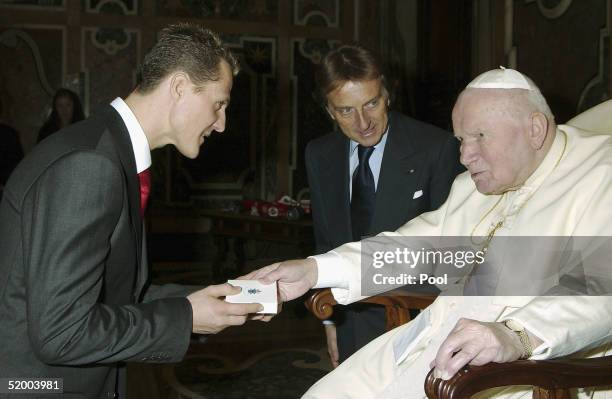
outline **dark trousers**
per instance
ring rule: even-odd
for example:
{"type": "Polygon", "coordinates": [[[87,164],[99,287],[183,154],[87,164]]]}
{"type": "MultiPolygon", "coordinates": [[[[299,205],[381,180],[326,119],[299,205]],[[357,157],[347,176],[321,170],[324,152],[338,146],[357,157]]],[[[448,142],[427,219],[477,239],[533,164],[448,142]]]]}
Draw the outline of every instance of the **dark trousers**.
{"type": "Polygon", "coordinates": [[[344,307],[339,306],[334,309],[339,355],[339,361],[341,362],[345,360],[358,350],[374,339],[386,332],[386,318],[384,306],[373,304],[355,303],[344,307]]]}

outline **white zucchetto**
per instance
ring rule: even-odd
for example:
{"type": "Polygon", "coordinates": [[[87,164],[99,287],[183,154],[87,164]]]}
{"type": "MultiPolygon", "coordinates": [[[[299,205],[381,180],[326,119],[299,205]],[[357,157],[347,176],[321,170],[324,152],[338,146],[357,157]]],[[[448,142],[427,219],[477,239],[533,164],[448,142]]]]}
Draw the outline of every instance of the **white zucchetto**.
{"type": "Polygon", "coordinates": [[[525,76],[518,71],[500,66],[500,68],[488,71],[481,74],[468,84],[466,88],[493,89],[516,89],[535,90],[535,88],[525,76]]]}

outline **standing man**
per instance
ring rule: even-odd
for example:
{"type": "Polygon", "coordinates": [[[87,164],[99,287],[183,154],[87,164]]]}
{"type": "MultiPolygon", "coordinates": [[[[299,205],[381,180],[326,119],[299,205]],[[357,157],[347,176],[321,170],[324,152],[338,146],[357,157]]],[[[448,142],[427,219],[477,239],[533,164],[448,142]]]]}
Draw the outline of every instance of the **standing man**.
{"type": "MultiPolygon", "coordinates": [[[[333,132],[310,142],[306,148],[306,163],[311,196],[317,253],[324,253],[343,244],[385,231],[394,231],[407,221],[425,212],[436,209],[445,201],[454,178],[461,170],[457,142],[450,133],[390,110],[390,100],[381,64],[369,50],[356,45],[344,45],[325,55],[317,75],[319,94],[326,110],[341,132],[333,132]]],[[[345,308],[335,322],[325,322],[328,349],[334,368],[353,353],[385,331],[385,312],[382,306],[367,304],[355,304],[345,308]]]]}
{"type": "Polygon", "coordinates": [[[158,42],[147,55],[141,68],[141,83],[125,100],[118,98],[93,117],[64,129],[36,147],[17,168],[7,183],[0,209],[0,290],[0,377],[16,380],[27,378],[62,378],[64,393],[86,398],[125,397],[125,375],[120,362],[175,362],[183,359],[192,333],[216,333],[228,326],[244,324],[248,314],[261,310],[260,304],[228,304],[221,297],[239,292],[239,288],[224,284],[195,291],[181,286],[145,287],[147,276],[142,216],[149,190],[150,150],[172,144],[189,159],[197,157],[201,145],[213,131],[223,132],[233,78],[238,70],[237,62],[213,32],[194,25],[180,24],[163,29],[158,42]]]}

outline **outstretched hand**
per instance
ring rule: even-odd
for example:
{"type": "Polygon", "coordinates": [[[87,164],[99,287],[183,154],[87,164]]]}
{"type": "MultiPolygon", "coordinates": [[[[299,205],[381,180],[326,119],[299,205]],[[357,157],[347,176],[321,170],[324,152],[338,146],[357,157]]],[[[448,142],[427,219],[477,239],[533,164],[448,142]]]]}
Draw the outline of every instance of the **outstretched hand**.
{"type": "Polygon", "coordinates": [[[279,302],[285,302],[296,298],[304,294],[316,284],[318,275],[316,261],[313,259],[297,259],[273,264],[259,269],[241,277],[243,279],[256,279],[265,284],[278,283],[279,302]]]}

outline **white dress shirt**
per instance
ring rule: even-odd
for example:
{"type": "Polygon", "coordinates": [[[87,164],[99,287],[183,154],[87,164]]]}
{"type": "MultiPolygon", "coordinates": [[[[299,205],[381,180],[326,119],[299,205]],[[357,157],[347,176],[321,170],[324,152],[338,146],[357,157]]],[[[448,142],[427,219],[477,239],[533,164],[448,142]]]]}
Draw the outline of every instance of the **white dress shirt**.
{"type": "MultiPolygon", "coordinates": [[[[389,128],[388,125],[380,141],[374,146],[374,150],[369,159],[369,165],[373,175],[375,186],[375,191],[377,188],[382,162],[388,134],[389,128]]],[[[349,194],[352,199],[352,177],[359,164],[359,161],[357,148],[359,144],[355,140],[350,140],[349,157],[349,194]]]]}
{"type": "Polygon", "coordinates": [[[136,163],[137,173],[139,173],[149,168],[152,164],[150,147],[145,133],[133,112],[125,102],[125,101],[118,97],[109,104],[119,113],[119,114],[126,126],[129,134],[136,163]]]}

